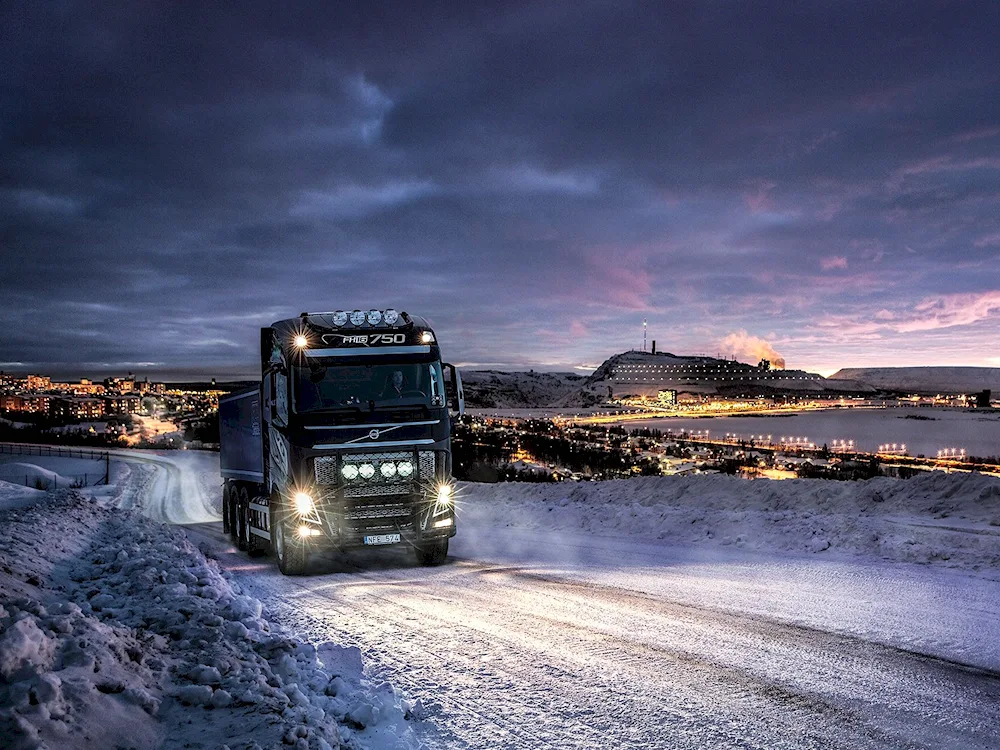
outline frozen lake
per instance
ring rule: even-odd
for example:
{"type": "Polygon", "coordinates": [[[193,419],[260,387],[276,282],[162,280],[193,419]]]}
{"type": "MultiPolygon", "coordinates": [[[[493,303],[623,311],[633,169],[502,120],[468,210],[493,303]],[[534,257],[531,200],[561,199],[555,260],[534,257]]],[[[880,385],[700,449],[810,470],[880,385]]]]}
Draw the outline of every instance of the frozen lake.
{"type": "Polygon", "coordinates": [[[787,414],[693,418],[659,418],[621,423],[629,429],[644,427],[665,430],[709,430],[711,435],[720,437],[730,432],[742,435],[771,435],[775,441],[782,436],[805,437],[819,445],[837,440],[853,440],[860,451],[874,452],[881,443],[905,443],[910,454],[933,456],[942,448],[964,448],[969,456],[1000,456],[1000,413],[980,413],[955,409],[904,408],[881,409],[839,409],[787,414]]]}

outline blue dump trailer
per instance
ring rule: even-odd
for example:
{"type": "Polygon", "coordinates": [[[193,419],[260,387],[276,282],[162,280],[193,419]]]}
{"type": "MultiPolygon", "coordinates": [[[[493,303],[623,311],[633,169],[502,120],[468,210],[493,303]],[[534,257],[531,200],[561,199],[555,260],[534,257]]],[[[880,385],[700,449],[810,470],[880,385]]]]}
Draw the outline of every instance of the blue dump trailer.
{"type": "Polygon", "coordinates": [[[224,527],[238,547],[256,556],[273,550],[283,574],[305,573],[311,553],[322,549],[407,544],[422,564],[439,564],[447,558],[449,540],[456,532],[451,464],[451,419],[465,412],[460,374],[454,366],[442,362],[437,337],[425,319],[390,309],[306,313],[261,329],[261,384],[219,399],[221,465],[224,527]]]}

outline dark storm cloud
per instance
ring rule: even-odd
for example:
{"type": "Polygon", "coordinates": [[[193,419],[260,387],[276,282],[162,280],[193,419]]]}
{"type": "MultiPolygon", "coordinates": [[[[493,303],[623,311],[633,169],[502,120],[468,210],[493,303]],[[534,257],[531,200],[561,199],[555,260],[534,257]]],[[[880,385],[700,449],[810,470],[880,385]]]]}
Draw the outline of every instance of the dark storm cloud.
{"type": "Polygon", "coordinates": [[[251,373],[258,325],[308,309],[392,304],[431,316],[456,362],[573,366],[635,344],[643,316],[676,351],[707,350],[738,329],[779,341],[792,364],[885,362],[888,348],[937,324],[954,334],[936,349],[941,362],[967,356],[970,340],[998,329],[991,294],[1000,287],[995,261],[1000,250],[1000,48],[994,43],[1000,12],[994,3],[829,4],[573,3],[263,5],[135,3],[118,5],[8,3],[0,20],[0,239],[3,249],[0,361],[53,371],[135,370],[251,373]],[[865,350],[830,332],[831,320],[876,342],[865,350]]]}

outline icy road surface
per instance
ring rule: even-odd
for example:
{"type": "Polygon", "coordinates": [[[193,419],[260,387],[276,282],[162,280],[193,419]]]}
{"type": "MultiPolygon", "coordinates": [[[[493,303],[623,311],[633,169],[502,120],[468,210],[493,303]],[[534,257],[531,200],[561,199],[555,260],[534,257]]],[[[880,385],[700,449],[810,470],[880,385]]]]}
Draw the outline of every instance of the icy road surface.
{"type": "Polygon", "coordinates": [[[163,519],[189,524],[189,535],[212,553],[284,625],[315,642],[332,641],[361,647],[370,676],[388,678],[425,704],[422,733],[429,746],[463,748],[708,748],[1000,748],[1000,583],[989,578],[922,566],[813,556],[809,558],[645,543],[578,532],[554,537],[544,532],[461,527],[448,565],[432,569],[415,567],[404,550],[365,551],[319,561],[316,575],[300,578],[281,577],[271,560],[251,560],[228,544],[219,523],[198,523],[213,508],[211,456],[172,453],[160,469],[174,478],[151,483],[143,506],[163,519]]]}
{"type": "Polygon", "coordinates": [[[144,514],[156,521],[174,524],[204,523],[220,519],[222,481],[219,472],[219,453],[205,451],[177,451],[110,450],[115,469],[112,473],[112,481],[124,485],[123,506],[141,508],[144,514]],[[115,474],[124,468],[124,476],[115,474]]]}

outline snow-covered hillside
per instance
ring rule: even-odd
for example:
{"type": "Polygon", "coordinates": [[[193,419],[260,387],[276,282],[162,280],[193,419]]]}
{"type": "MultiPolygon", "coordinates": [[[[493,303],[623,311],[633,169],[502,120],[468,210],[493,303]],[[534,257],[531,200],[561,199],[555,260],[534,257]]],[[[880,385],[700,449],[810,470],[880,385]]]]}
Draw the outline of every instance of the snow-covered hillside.
{"type": "Polygon", "coordinates": [[[473,408],[533,408],[549,406],[563,399],[578,388],[585,377],[566,373],[512,372],[489,370],[463,370],[461,374],[467,407],[473,408]]]}
{"type": "Polygon", "coordinates": [[[949,394],[975,393],[987,389],[1000,394],[1000,368],[972,367],[885,367],[883,368],[844,368],[830,376],[830,380],[851,380],[858,381],[882,390],[908,393],[949,394]]]}

